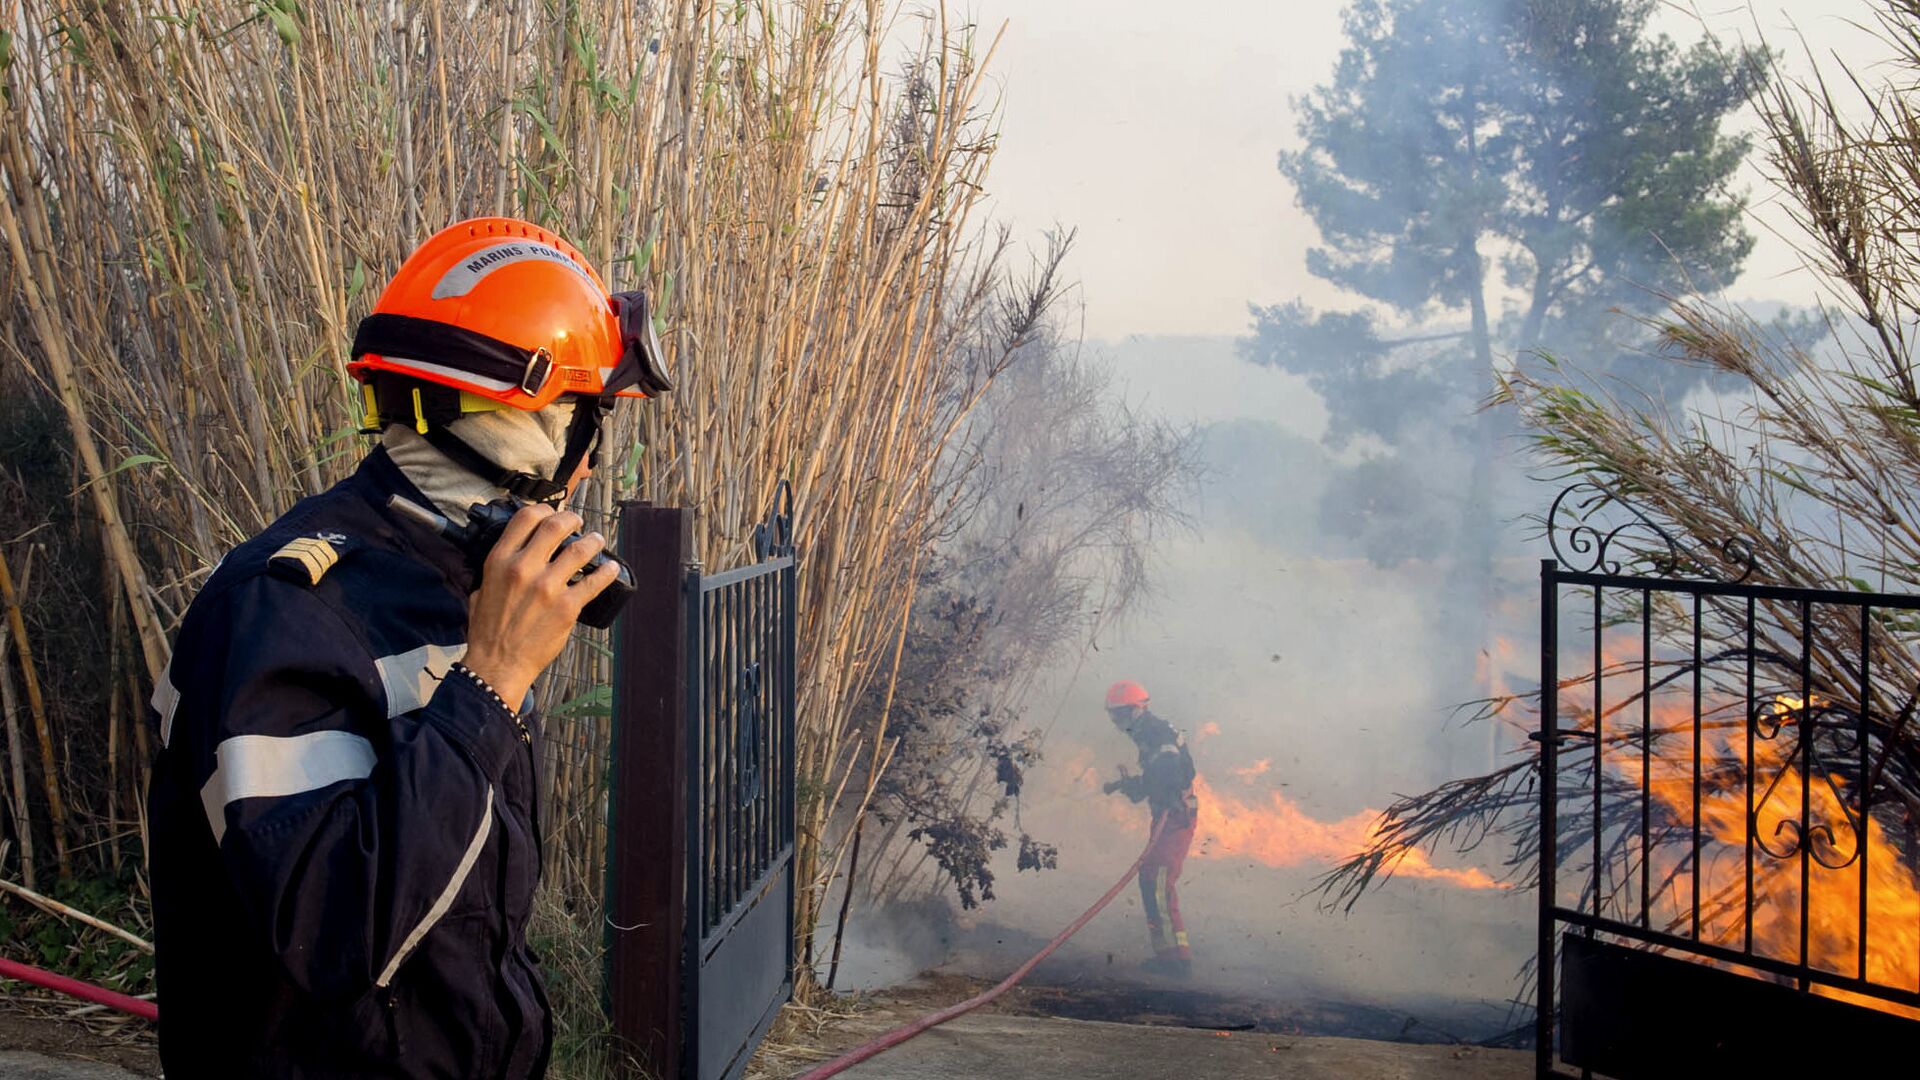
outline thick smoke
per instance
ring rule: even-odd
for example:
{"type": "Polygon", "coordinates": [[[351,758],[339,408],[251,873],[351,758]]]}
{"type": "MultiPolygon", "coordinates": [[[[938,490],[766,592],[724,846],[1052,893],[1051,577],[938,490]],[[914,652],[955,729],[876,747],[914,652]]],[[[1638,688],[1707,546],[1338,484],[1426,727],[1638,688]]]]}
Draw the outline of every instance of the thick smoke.
{"type": "MultiPolygon", "coordinates": [[[[1147,836],[1146,810],[1099,790],[1133,754],[1100,707],[1109,680],[1135,678],[1150,687],[1157,711],[1187,733],[1209,802],[1180,889],[1197,961],[1191,988],[1269,1005],[1351,1003],[1401,1012],[1457,1034],[1484,1037],[1504,1028],[1513,981],[1531,945],[1531,901],[1473,875],[1501,871],[1501,852],[1481,852],[1476,861],[1441,858],[1430,871],[1409,864],[1394,881],[1346,915],[1323,911],[1312,885],[1333,860],[1356,847],[1372,814],[1393,797],[1484,765],[1518,736],[1496,724],[1450,721],[1448,707],[1488,692],[1495,660],[1524,667],[1517,657],[1469,659],[1449,632],[1454,506],[1433,493],[1458,488],[1470,464],[1452,439],[1423,455],[1369,445],[1335,453],[1322,444],[1326,414],[1300,378],[1244,363],[1226,338],[1139,339],[1097,348],[1133,404],[1200,427],[1207,475],[1199,500],[1197,533],[1168,545],[1151,609],[1050,670],[1029,694],[1026,721],[1045,733],[1045,760],[1028,771],[1018,810],[1021,829],[1059,846],[1059,870],[1017,875],[1006,851],[994,903],[953,919],[931,918],[927,906],[864,913],[857,919],[842,984],[889,982],[928,967],[998,978],[1074,917],[1127,867],[1147,836]]],[[[1131,889],[1035,976],[1042,981],[1178,989],[1140,971],[1148,947],[1138,891],[1131,889]]]]}
{"type": "MultiPolygon", "coordinates": [[[[1357,1001],[1440,1019],[1458,1036],[1485,1035],[1504,1027],[1534,933],[1532,895],[1488,886],[1471,872],[1506,874],[1509,852],[1491,847],[1403,872],[1343,914],[1321,909],[1314,881],[1391,798],[1489,769],[1525,737],[1500,719],[1466,724],[1452,708],[1490,694],[1533,688],[1538,559],[1550,552],[1524,519],[1547,509],[1557,486],[1528,477],[1525,437],[1506,413],[1480,413],[1498,368],[1550,363],[1537,346],[1590,373],[1596,391],[1638,390],[1649,411],[1715,404],[1726,381],[1649,353],[1641,316],[1659,312],[1662,292],[1720,289],[1734,278],[1748,246],[1737,197],[1703,166],[1693,179],[1651,174],[1652,203],[1615,200],[1517,243],[1513,230],[1485,229],[1472,259],[1458,257],[1458,221],[1443,214],[1421,224],[1420,203],[1376,206],[1377,235],[1357,221],[1345,250],[1322,229],[1315,273],[1368,295],[1322,311],[1282,295],[1259,295],[1253,337],[1138,337],[1099,346],[1134,405],[1198,427],[1206,477],[1197,533],[1166,550],[1152,609],[1051,670],[1028,694],[1026,720],[1045,731],[1045,759],[1028,771],[1018,813],[1022,829],[1059,846],[1058,870],[1017,876],[1006,853],[998,899],[960,918],[932,920],[925,906],[864,914],[858,932],[867,976],[892,979],[934,965],[997,979],[1076,914],[1135,856],[1146,833],[1145,811],[1099,791],[1132,751],[1100,712],[1101,690],[1116,677],[1145,682],[1160,713],[1187,731],[1208,801],[1181,891],[1196,954],[1195,986],[1254,1002],[1357,1001]],[[1489,359],[1474,357],[1462,268],[1483,266],[1489,359]],[[1328,255],[1356,257],[1340,273],[1328,255]]],[[[1547,94],[1548,74],[1511,62],[1464,64],[1461,49],[1408,48],[1395,55],[1409,77],[1385,82],[1376,120],[1411,100],[1422,125],[1434,103],[1406,89],[1455,64],[1539,107],[1512,121],[1514,137],[1544,146],[1539,127],[1584,130],[1581,153],[1545,153],[1512,176],[1512,211],[1527,222],[1555,168],[1618,151],[1611,115],[1577,115],[1592,95],[1571,75],[1547,94]]],[[[1036,976],[1072,986],[1135,984],[1173,995],[1175,988],[1138,970],[1148,946],[1138,896],[1130,891],[1036,976]]],[[[1659,125],[1640,163],[1736,161],[1742,149],[1701,126],[1659,125]]],[[[1705,54],[1687,54],[1699,119],[1730,116],[1745,75],[1719,86],[1705,54]]],[[[1506,13],[1498,0],[1443,0],[1419,12],[1470,24],[1506,13]]],[[[1592,43],[1547,22],[1525,26],[1527,49],[1549,56],[1592,43]]],[[[1395,152],[1418,153],[1409,140],[1388,140],[1378,180],[1429,177],[1422,161],[1401,169],[1395,152]]],[[[1819,328],[1787,312],[1770,329],[1810,343],[1819,328]]],[[[1330,177],[1294,168],[1293,193],[1330,177]]],[[[1696,27],[1654,22],[1689,41],[1696,27]]],[[[1651,11],[1637,0],[1609,11],[1651,11]]],[[[1542,18],[1578,9],[1545,5],[1542,18]]]]}

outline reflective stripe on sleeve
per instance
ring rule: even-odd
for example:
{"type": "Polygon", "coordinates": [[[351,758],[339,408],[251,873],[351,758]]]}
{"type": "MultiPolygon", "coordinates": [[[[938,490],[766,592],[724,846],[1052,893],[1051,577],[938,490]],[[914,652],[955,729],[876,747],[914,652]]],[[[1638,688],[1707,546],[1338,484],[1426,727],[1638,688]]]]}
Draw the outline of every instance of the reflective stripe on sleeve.
{"type": "Polygon", "coordinates": [[[377,758],[369,740],[349,732],[328,730],[287,737],[248,735],[227,738],[216,747],[216,769],[201,789],[201,799],[217,845],[226,831],[225,808],[238,799],[261,797],[284,797],[311,791],[345,780],[362,779],[370,774],[377,758]]]}
{"type": "Polygon", "coordinates": [[[450,645],[427,644],[404,652],[378,658],[375,664],[386,697],[388,719],[396,717],[424,706],[453,664],[464,657],[467,647],[463,642],[450,645]]]}

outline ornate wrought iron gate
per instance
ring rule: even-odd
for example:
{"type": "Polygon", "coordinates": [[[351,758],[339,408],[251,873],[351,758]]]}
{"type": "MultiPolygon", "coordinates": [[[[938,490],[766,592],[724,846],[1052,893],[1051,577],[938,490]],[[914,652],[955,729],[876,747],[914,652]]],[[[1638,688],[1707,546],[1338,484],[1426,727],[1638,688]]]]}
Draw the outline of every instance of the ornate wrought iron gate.
{"type": "Polygon", "coordinates": [[[618,635],[608,914],[608,1005],[615,1029],[658,1080],[735,1080],[792,989],[793,962],[796,567],[789,509],[783,506],[755,533],[756,564],[707,576],[691,558],[689,512],[635,505],[623,515],[622,548],[641,587],[618,635]]]}
{"type": "Polygon", "coordinates": [[[1556,1077],[1562,1064],[1604,1076],[1777,1075],[1871,1058],[1870,1050],[1920,1044],[1920,877],[1920,828],[1913,805],[1890,784],[1900,731],[1914,721],[1913,647],[1920,642],[1920,597],[1749,584],[1752,557],[1738,546],[1691,558],[1648,520],[1590,486],[1562,493],[1548,522],[1554,553],[1541,567],[1541,684],[1537,1072],[1556,1077]],[[1624,573],[1626,547],[1667,552],[1624,573]],[[1611,529],[1593,515],[1623,514],[1611,529]]]}

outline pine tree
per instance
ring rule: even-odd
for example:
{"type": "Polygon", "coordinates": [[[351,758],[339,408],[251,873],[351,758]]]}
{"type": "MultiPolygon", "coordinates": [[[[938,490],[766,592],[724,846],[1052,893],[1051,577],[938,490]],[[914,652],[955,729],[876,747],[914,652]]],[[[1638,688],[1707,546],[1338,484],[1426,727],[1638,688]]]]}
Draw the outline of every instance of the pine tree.
{"type": "Polygon", "coordinates": [[[1656,0],[1356,0],[1345,13],[1347,43],[1331,80],[1296,103],[1303,147],[1280,155],[1280,166],[1323,238],[1307,259],[1311,273],[1418,323],[1468,318],[1466,331],[1385,339],[1370,312],[1317,313],[1296,302],[1256,310],[1256,333],[1244,346],[1249,359],[1305,374],[1327,396],[1337,432],[1366,429],[1391,438],[1396,409],[1448,391],[1481,397],[1491,388],[1495,359],[1549,345],[1557,351],[1604,351],[1631,321],[1607,317],[1612,310],[1651,311],[1661,294],[1716,288],[1732,280],[1753,245],[1732,180],[1749,147],[1746,138],[1723,131],[1724,122],[1757,89],[1766,57],[1759,51],[1725,52],[1709,41],[1684,48],[1647,27],[1656,0]],[[1508,312],[1494,313],[1496,283],[1512,291],[1508,312]],[[1411,349],[1444,341],[1455,347],[1411,349]]]}

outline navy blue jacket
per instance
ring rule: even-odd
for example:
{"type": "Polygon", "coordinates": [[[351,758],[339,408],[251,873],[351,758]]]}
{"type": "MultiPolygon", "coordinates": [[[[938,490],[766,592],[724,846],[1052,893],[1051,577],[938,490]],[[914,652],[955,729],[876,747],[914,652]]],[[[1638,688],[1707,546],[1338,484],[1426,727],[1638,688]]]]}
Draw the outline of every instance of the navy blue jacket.
{"type": "Polygon", "coordinates": [[[551,1037],[548,1003],[525,934],[539,872],[538,723],[514,712],[455,664],[463,653],[471,576],[454,546],[385,507],[391,493],[426,503],[382,450],[374,450],[351,478],[298,506],[222,560],[189,609],[152,705],[161,744],[149,801],[162,1065],[169,1077],[532,1077],[544,1073],[551,1037]]]}
{"type": "Polygon", "coordinates": [[[1135,720],[1130,733],[1136,744],[1141,773],[1125,777],[1115,788],[1134,802],[1148,801],[1155,828],[1170,815],[1171,827],[1178,828],[1194,825],[1197,819],[1197,804],[1192,787],[1197,773],[1183,736],[1166,721],[1148,710],[1135,720]]]}

